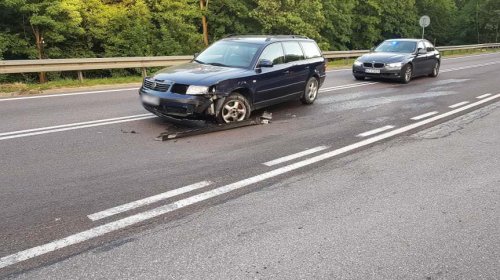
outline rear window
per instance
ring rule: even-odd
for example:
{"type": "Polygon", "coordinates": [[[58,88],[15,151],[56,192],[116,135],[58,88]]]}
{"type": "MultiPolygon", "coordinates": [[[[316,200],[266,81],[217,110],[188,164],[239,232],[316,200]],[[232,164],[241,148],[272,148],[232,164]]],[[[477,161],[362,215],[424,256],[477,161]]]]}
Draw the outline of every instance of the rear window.
{"type": "Polygon", "coordinates": [[[304,58],[304,55],[300,46],[298,42],[283,42],[283,46],[285,51],[285,59],[286,63],[305,59],[304,58]]]}
{"type": "Polygon", "coordinates": [[[321,57],[321,52],[318,47],[314,42],[301,42],[301,43],[305,56],[306,59],[313,58],[321,57]]]}

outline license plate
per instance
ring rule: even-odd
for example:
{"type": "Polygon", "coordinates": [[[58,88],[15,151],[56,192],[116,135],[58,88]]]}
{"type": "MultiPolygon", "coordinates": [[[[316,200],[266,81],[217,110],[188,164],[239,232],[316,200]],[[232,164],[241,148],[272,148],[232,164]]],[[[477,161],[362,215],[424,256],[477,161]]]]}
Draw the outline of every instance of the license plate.
{"type": "Polygon", "coordinates": [[[380,69],[365,69],[365,72],[368,73],[376,74],[380,74],[380,69]]]}
{"type": "Polygon", "coordinates": [[[145,103],[157,106],[160,105],[160,101],[159,97],[143,94],[141,96],[142,101],[145,103]]]}

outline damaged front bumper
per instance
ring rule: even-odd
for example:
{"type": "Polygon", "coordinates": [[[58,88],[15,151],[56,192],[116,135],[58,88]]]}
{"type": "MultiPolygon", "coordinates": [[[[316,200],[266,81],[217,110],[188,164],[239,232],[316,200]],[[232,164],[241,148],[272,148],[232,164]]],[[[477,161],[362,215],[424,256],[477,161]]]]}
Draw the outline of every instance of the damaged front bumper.
{"type": "Polygon", "coordinates": [[[169,92],[161,92],[141,87],[139,91],[143,107],[150,112],[161,117],[167,117],[191,119],[202,119],[215,115],[217,104],[220,104],[224,97],[212,94],[204,95],[194,95],[180,94],[169,92]]]}

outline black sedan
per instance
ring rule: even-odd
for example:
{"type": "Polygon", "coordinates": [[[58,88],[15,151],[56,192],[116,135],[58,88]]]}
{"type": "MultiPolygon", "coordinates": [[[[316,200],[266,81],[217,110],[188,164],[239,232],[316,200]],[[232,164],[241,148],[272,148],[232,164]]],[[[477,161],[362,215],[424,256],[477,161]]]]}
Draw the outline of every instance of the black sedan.
{"type": "Polygon", "coordinates": [[[354,62],[353,69],[353,75],[358,80],[363,80],[367,77],[396,79],[406,84],[414,77],[423,76],[438,77],[441,60],[440,52],[427,40],[419,39],[391,39],[383,42],[371,52],[360,57],[354,62]]]}

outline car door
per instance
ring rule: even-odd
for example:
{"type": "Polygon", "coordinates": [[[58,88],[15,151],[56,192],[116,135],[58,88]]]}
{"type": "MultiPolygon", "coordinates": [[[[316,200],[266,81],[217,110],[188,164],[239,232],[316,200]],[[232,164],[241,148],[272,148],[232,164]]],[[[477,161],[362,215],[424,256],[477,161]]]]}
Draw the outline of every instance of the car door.
{"type": "Polygon", "coordinates": [[[425,73],[426,73],[428,65],[427,56],[427,50],[422,40],[417,43],[417,50],[415,58],[413,60],[414,70],[413,68],[414,75],[421,75],[425,73]],[[422,54],[418,52],[423,49],[425,53],[422,54]]]}
{"type": "Polygon", "coordinates": [[[282,96],[285,97],[289,96],[292,97],[301,94],[305,87],[308,78],[309,72],[309,65],[306,60],[301,46],[298,41],[289,41],[287,42],[283,42],[283,46],[285,54],[285,63],[290,65],[290,72],[287,77],[288,86],[284,92],[282,92],[282,96]]]}
{"type": "Polygon", "coordinates": [[[435,64],[439,61],[438,54],[438,53],[435,48],[430,42],[426,41],[424,41],[427,51],[427,63],[428,61],[427,68],[427,73],[431,73],[434,68],[435,64]]]}
{"type": "Polygon", "coordinates": [[[269,45],[263,50],[257,62],[257,67],[256,71],[258,72],[255,79],[255,87],[254,104],[258,107],[279,98],[287,86],[286,78],[290,72],[290,65],[285,64],[285,58],[283,49],[281,43],[277,42],[269,45]],[[259,67],[259,62],[263,60],[268,60],[273,63],[272,67],[259,67]]]}

